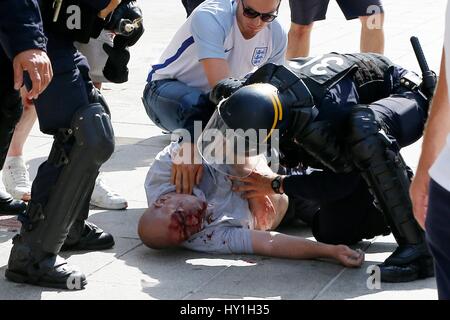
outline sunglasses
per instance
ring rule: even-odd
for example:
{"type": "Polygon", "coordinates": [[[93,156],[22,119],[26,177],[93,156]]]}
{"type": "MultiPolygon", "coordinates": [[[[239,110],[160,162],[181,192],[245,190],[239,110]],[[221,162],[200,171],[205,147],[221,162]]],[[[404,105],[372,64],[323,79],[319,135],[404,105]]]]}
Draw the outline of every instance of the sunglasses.
{"type": "Polygon", "coordinates": [[[278,14],[278,10],[281,3],[281,0],[280,1],[276,9],[276,10],[271,13],[261,13],[249,7],[245,7],[244,0],[241,0],[242,5],[243,9],[243,13],[245,17],[253,19],[260,17],[263,22],[271,22],[276,18],[278,14]]]}

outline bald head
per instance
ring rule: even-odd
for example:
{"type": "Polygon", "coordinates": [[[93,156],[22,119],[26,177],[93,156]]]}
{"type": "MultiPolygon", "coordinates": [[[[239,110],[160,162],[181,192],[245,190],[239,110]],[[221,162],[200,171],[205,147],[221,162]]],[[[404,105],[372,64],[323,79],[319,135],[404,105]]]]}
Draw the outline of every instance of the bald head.
{"type": "Polygon", "coordinates": [[[144,244],[153,249],[160,249],[170,247],[175,247],[179,245],[201,230],[207,207],[207,203],[192,195],[172,193],[169,193],[162,196],[149,208],[145,212],[139,221],[138,232],[140,238],[144,244]]]}

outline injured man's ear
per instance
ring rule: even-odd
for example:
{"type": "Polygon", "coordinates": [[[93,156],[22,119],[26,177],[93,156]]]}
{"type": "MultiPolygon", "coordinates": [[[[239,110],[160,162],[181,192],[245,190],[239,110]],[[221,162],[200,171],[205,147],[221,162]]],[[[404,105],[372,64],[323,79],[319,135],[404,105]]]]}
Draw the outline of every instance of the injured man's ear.
{"type": "Polygon", "coordinates": [[[154,249],[160,249],[177,246],[188,239],[194,234],[201,231],[207,208],[207,203],[193,195],[172,193],[168,193],[163,195],[157,200],[153,204],[143,215],[139,221],[138,230],[139,236],[145,245],[154,249]]]}

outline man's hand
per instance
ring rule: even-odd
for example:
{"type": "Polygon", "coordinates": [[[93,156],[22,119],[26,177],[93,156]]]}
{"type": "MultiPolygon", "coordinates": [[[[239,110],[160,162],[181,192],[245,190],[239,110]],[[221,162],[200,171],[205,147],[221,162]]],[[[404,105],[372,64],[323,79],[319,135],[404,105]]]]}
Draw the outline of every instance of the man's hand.
{"type": "Polygon", "coordinates": [[[410,189],[410,196],[412,201],[414,216],[420,226],[425,230],[425,223],[428,206],[428,199],[430,178],[427,172],[427,170],[423,170],[419,168],[411,184],[410,189]]]}
{"type": "Polygon", "coordinates": [[[121,2],[121,0],[111,0],[108,5],[107,7],[100,11],[100,12],[98,15],[100,18],[105,19],[108,15],[114,11],[121,2]]]}
{"type": "Polygon", "coordinates": [[[14,89],[19,90],[23,85],[23,72],[26,71],[29,75],[32,82],[32,87],[27,96],[28,99],[36,99],[46,88],[50,82],[53,76],[53,72],[50,60],[44,51],[36,49],[30,49],[22,52],[16,55],[13,60],[14,78],[14,89]]]}
{"type": "Polygon", "coordinates": [[[344,245],[338,245],[334,247],[334,255],[335,259],[339,261],[340,263],[346,267],[360,267],[364,261],[364,253],[363,251],[359,249],[355,250],[350,249],[348,246],[344,245]]]}
{"type": "Polygon", "coordinates": [[[194,186],[199,184],[201,180],[203,172],[203,166],[200,160],[196,151],[195,145],[191,143],[183,143],[179,151],[175,156],[172,162],[171,181],[176,187],[176,192],[186,194],[192,194],[194,186]]]}
{"type": "Polygon", "coordinates": [[[244,183],[242,184],[233,186],[232,190],[236,192],[243,192],[243,198],[248,199],[265,196],[267,195],[276,194],[272,187],[272,180],[276,178],[277,174],[273,173],[267,174],[262,174],[254,171],[247,177],[243,178],[239,178],[230,176],[229,178],[234,181],[244,183]]]}

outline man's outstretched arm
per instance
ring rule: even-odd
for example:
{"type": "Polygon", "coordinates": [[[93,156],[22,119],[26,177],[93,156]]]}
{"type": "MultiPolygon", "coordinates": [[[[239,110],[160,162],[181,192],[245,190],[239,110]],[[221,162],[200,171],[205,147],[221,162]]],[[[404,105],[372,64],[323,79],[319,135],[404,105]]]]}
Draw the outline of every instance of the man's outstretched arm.
{"type": "Polygon", "coordinates": [[[364,260],[364,252],[353,250],[345,245],[330,245],[305,239],[300,237],[274,232],[251,230],[251,237],[254,254],[281,258],[300,259],[307,259],[328,258],[339,261],[343,265],[347,267],[360,267],[364,260]]]}

